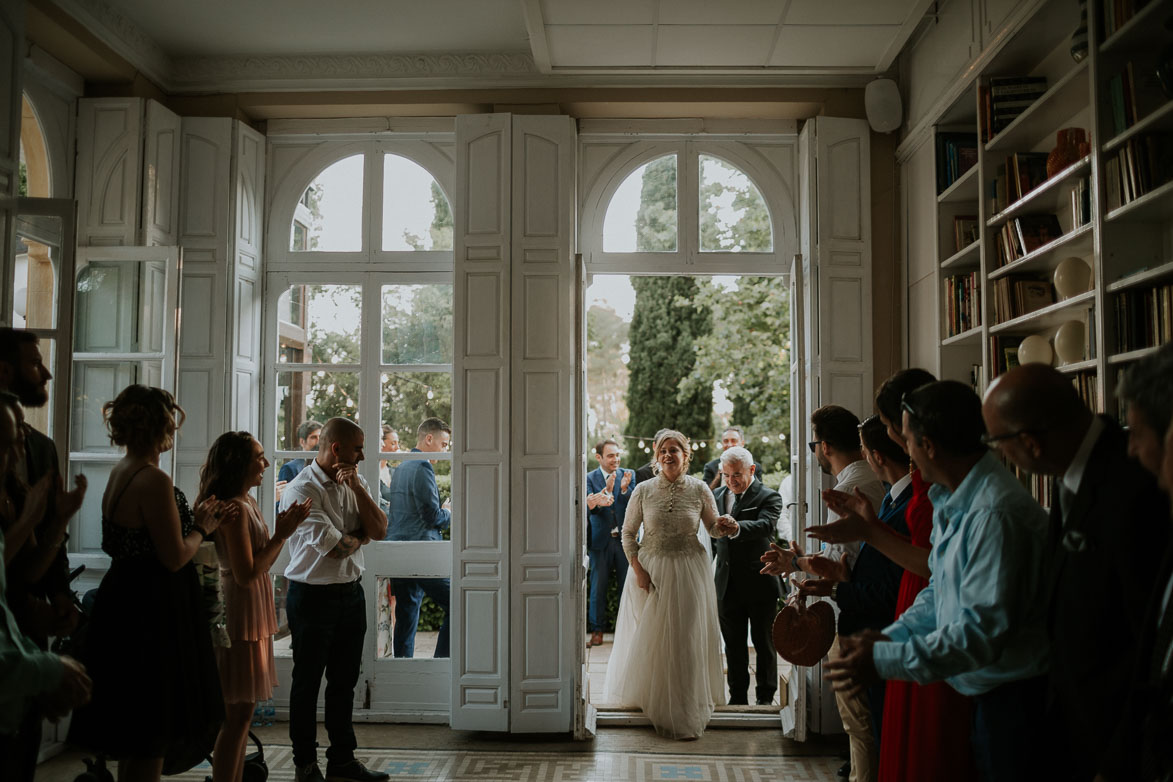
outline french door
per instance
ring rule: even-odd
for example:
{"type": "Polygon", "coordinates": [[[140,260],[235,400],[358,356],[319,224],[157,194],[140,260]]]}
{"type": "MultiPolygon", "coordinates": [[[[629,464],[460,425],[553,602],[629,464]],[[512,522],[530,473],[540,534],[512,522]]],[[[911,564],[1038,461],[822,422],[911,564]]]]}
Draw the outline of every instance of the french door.
{"type": "MultiPolygon", "coordinates": [[[[449,273],[339,272],[269,273],[266,288],[266,379],[262,438],[274,465],[262,489],[262,508],[275,513],[278,470],[293,459],[312,460],[317,452],[302,449],[297,432],[303,422],[341,416],[353,419],[365,430],[365,460],[358,467],[376,499],[383,502],[396,468],[408,460],[431,460],[442,498],[450,495],[451,456],[448,452],[412,453],[417,425],[427,416],[452,421],[452,285],[449,273]],[[398,434],[401,451],[384,450],[384,426],[398,434]]],[[[440,603],[452,570],[452,543],[445,541],[375,541],[364,547],[363,586],[369,609],[361,676],[354,696],[358,717],[447,723],[450,697],[450,660],[435,656],[443,614],[440,603]],[[428,596],[423,601],[412,659],[394,656],[395,588],[423,579],[428,581],[428,596]]],[[[280,687],[274,696],[279,707],[287,706],[292,661],[283,607],[287,550],[272,568],[280,629],[275,642],[280,687]]]]}

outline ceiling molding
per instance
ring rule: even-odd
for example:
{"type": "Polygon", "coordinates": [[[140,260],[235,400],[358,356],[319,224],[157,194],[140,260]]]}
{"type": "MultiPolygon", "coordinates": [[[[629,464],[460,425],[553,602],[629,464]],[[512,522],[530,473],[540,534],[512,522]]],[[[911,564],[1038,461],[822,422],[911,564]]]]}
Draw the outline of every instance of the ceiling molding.
{"type": "Polygon", "coordinates": [[[523,0],[523,8],[532,55],[538,69],[543,73],[550,73],[551,66],[546,28],[540,5],[540,0],[523,0]]]}
{"type": "Polygon", "coordinates": [[[85,25],[99,39],[124,58],[144,75],[157,85],[165,88],[169,82],[173,67],[172,60],[158,43],[132,20],[100,0],[52,0],[55,4],[75,19],[85,25]]]}

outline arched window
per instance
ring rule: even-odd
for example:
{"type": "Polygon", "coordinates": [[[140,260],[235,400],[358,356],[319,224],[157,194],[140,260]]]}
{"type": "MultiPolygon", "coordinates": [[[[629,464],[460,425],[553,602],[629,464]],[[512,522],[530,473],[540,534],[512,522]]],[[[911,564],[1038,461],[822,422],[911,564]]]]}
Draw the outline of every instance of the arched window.
{"type": "Polygon", "coordinates": [[[797,221],[792,198],[795,138],[771,137],[762,145],[726,140],[639,141],[617,146],[614,138],[590,138],[584,137],[583,178],[587,183],[582,204],[580,243],[590,271],[722,273],[736,265],[740,272],[785,273],[797,247],[797,221]]]}

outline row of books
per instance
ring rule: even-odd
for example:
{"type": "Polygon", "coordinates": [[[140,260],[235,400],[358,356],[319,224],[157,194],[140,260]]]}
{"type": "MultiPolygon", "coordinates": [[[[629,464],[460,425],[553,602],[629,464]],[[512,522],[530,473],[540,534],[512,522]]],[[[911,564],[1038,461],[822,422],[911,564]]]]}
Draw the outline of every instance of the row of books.
{"type": "Polygon", "coordinates": [[[1046,181],[1046,163],[1048,155],[1044,153],[1014,153],[1006,158],[1005,164],[997,165],[989,194],[991,214],[997,214],[1046,181]]]}
{"type": "Polygon", "coordinates": [[[1019,115],[1033,104],[1048,89],[1045,77],[992,77],[988,84],[980,87],[980,113],[979,124],[982,142],[986,143],[1013,122],[1019,115]]]}
{"type": "Polygon", "coordinates": [[[957,132],[938,132],[936,139],[936,156],[937,188],[938,195],[943,192],[978,163],[978,146],[976,134],[957,132]]]}
{"type": "Polygon", "coordinates": [[[980,276],[978,271],[970,273],[947,277],[944,281],[945,293],[945,323],[947,335],[951,337],[966,332],[981,325],[980,290],[980,276]]]}
{"type": "Polygon", "coordinates": [[[1012,470],[1019,481],[1030,493],[1035,500],[1045,509],[1050,509],[1053,500],[1052,493],[1054,480],[1050,475],[1031,473],[1020,468],[1012,462],[1004,459],[1007,466],[1012,470]]]}
{"type": "Polygon", "coordinates": [[[1089,410],[1096,412],[1100,410],[1097,386],[1097,375],[1095,371],[1084,371],[1075,373],[1072,377],[1072,383],[1077,393],[1089,410]]]}
{"type": "Polygon", "coordinates": [[[1105,180],[1107,207],[1109,211],[1134,201],[1154,189],[1173,179],[1173,133],[1156,133],[1143,135],[1128,140],[1118,153],[1108,158],[1105,164],[1105,180]]]}
{"type": "Polygon", "coordinates": [[[953,218],[955,246],[955,252],[959,252],[968,247],[979,239],[980,233],[979,218],[974,215],[958,215],[953,218]]]}
{"type": "Polygon", "coordinates": [[[1002,336],[989,336],[989,350],[992,372],[992,377],[996,377],[1020,365],[1019,364],[1017,350],[1024,338],[1020,336],[1006,335],[1002,336]]]}
{"type": "Polygon", "coordinates": [[[1054,303],[1054,291],[1048,280],[1026,275],[1009,275],[993,281],[995,319],[998,324],[1037,310],[1054,303]]]}
{"type": "Polygon", "coordinates": [[[1146,289],[1123,291],[1115,297],[1116,352],[1121,353],[1158,346],[1173,340],[1173,284],[1165,284],[1146,289]]]}
{"type": "Polygon", "coordinates": [[[1087,224],[1091,221],[1091,207],[1090,196],[1091,190],[1088,177],[1080,178],[1072,188],[1070,195],[1070,204],[1073,230],[1087,224]]]}
{"type": "Polygon", "coordinates": [[[1102,27],[1104,40],[1108,38],[1133,17],[1135,13],[1146,5],[1148,0],[1105,0],[1101,5],[1102,11],[1102,27]]]}
{"type": "Polygon", "coordinates": [[[1111,119],[1114,135],[1120,134],[1161,106],[1165,99],[1161,91],[1161,86],[1156,74],[1156,68],[1135,68],[1134,63],[1129,61],[1122,72],[1110,78],[1107,85],[1108,115],[1111,119]]]}
{"type": "Polygon", "coordinates": [[[1018,260],[1063,235],[1057,216],[1053,214],[1041,214],[1039,215],[1024,215],[1006,222],[996,235],[995,267],[1000,267],[1018,260]]]}

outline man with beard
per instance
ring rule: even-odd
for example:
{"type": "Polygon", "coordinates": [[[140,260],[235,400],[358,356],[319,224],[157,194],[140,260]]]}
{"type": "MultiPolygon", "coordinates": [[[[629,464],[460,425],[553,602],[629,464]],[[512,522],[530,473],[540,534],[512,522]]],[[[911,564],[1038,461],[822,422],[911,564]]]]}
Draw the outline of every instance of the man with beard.
{"type": "MultiPolygon", "coordinates": [[[[19,551],[10,562],[8,572],[7,601],[21,632],[43,649],[47,648],[49,638],[67,635],[75,628],[78,616],[69,584],[69,564],[65,549],[67,522],[80,506],[85,493],[86,483],[83,476],[77,476],[75,491],[65,493],[60,475],[57,451],[52,440],[26,423],[24,427],[24,456],[14,467],[15,476],[30,488],[43,480],[51,482],[46,510],[19,551]]],[[[0,327],[0,391],[14,395],[25,409],[41,407],[48,402],[47,383],[53,377],[44,365],[37,338],[33,332],[0,327]]],[[[40,744],[42,715],[36,705],[30,705],[4,759],[0,757],[0,777],[31,780],[40,744]]]]}

